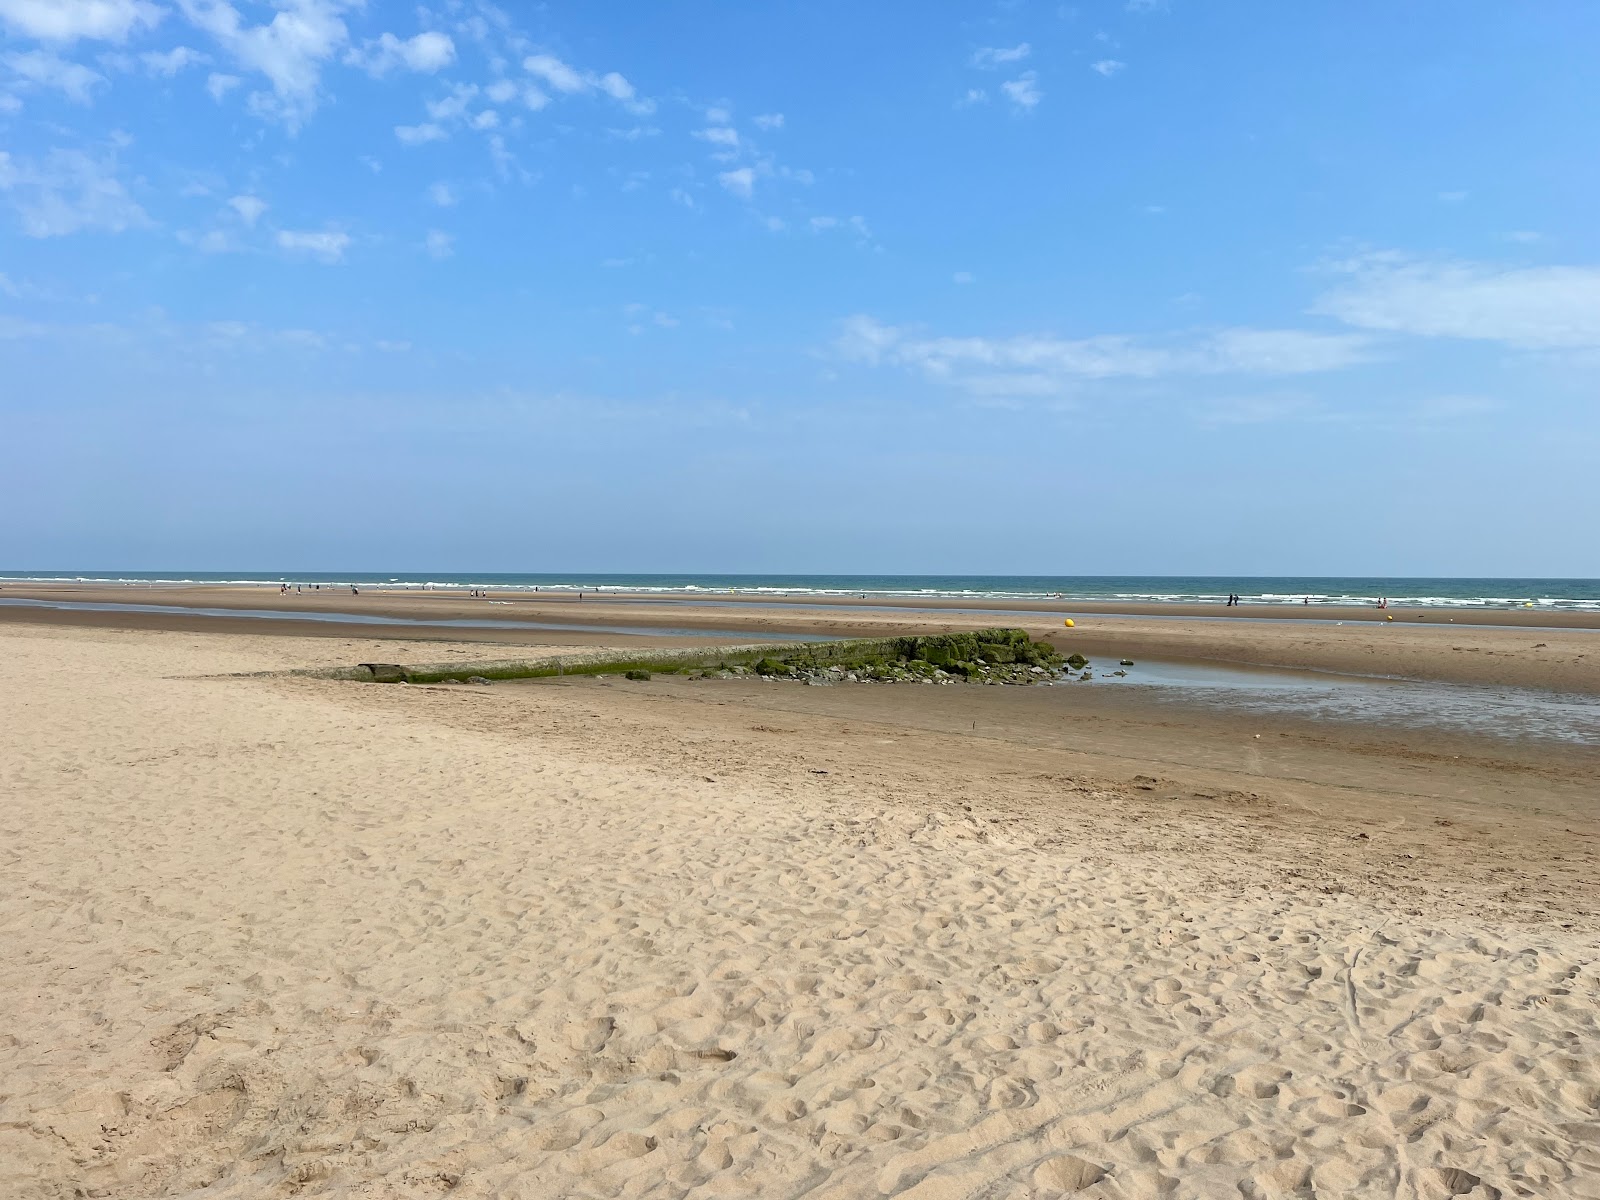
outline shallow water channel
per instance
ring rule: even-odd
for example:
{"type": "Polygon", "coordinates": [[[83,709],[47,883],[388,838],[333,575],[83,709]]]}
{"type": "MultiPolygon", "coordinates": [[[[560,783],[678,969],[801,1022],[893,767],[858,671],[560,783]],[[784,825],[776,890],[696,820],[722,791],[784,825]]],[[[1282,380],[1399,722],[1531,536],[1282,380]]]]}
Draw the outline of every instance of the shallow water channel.
{"type": "Polygon", "coordinates": [[[1600,697],[1509,687],[1487,687],[1214,663],[1139,661],[1133,667],[1119,668],[1110,659],[1093,660],[1090,681],[1067,680],[1057,685],[1148,689],[1167,700],[1238,712],[1381,726],[1393,732],[1418,728],[1515,740],[1547,741],[1600,747],[1600,697]]]}
{"type": "Polygon", "coordinates": [[[295,611],[105,602],[66,601],[2,598],[0,606],[25,607],[65,611],[146,614],[309,622],[424,629],[429,628],[562,631],[653,637],[692,637],[748,643],[780,640],[785,643],[837,641],[832,635],[789,633],[763,635],[751,630],[738,631],[627,625],[460,618],[408,618],[369,614],[305,610],[295,611]]]}

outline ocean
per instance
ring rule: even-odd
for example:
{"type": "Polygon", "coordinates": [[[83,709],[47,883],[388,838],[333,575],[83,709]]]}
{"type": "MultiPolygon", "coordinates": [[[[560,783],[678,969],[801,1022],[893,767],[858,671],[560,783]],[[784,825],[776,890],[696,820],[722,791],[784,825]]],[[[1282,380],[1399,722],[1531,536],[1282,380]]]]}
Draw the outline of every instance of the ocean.
{"type": "Polygon", "coordinates": [[[75,571],[0,571],[0,586],[7,582],[71,582],[158,585],[205,584],[274,585],[281,583],[383,586],[441,590],[526,590],[648,593],[687,598],[732,592],[802,600],[808,597],[857,596],[903,601],[920,599],[1015,600],[1057,599],[1116,602],[1221,603],[1233,592],[1249,604],[1302,605],[1308,596],[1314,604],[1371,605],[1386,597],[1393,608],[1498,609],[1533,607],[1547,610],[1600,611],[1600,579],[1504,578],[929,575],[612,574],[590,573],[287,572],[274,570],[130,572],[79,570],[75,571]]]}

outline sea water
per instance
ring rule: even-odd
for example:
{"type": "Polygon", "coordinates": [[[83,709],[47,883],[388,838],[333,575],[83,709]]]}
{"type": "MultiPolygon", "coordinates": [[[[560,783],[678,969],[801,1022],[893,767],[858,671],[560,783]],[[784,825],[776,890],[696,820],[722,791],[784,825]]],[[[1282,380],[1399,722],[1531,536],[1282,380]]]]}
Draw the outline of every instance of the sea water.
{"type": "Polygon", "coordinates": [[[622,592],[688,598],[730,593],[777,598],[863,597],[899,601],[923,599],[1009,600],[1061,599],[1070,601],[1223,604],[1229,594],[1239,594],[1247,605],[1270,605],[1373,605],[1385,597],[1392,608],[1467,609],[1512,609],[1530,606],[1544,611],[1600,611],[1600,579],[1522,578],[927,575],[828,575],[529,573],[455,573],[387,571],[300,572],[259,569],[222,572],[181,571],[128,572],[95,570],[47,571],[0,571],[0,582],[73,582],[157,586],[193,584],[369,586],[452,592],[474,589],[597,593],[622,592]]]}

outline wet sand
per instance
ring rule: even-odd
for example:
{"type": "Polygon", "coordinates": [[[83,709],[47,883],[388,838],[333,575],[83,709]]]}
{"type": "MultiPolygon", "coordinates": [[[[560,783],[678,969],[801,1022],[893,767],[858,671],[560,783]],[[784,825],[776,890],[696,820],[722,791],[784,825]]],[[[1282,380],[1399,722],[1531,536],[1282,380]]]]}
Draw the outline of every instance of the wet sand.
{"type": "Polygon", "coordinates": [[[0,1195],[34,1198],[86,1195],[969,1197],[1600,1196],[1594,1129],[1600,1085],[1600,844],[1593,748],[1495,742],[1200,709],[1114,688],[829,687],[670,678],[416,687],[235,674],[365,660],[472,659],[481,643],[84,628],[11,622],[0,628],[0,1012],[0,1195]]]}
{"type": "Polygon", "coordinates": [[[1078,606],[1071,631],[1056,614],[1017,605],[994,605],[973,613],[956,604],[896,608],[876,602],[829,601],[784,607],[736,597],[675,604],[656,597],[590,597],[528,593],[484,600],[436,592],[411,591],[315,592],[280,596],[275,587],[108,587],[96,585],[27,585],[0,590],[0,599],[34,599],[370,615],[418,621],[415,629],[172,614],[75,612],[0,606],[0,626],[10,623],[324,637],[423,638],[517,645],[681,645],[693,640],[671,633],[626,635],[560,627],[581,625],[688,631],[752,641],[787,636],[885,636],[979,628],[998,623],[1019,625],[1070,653],[1239,663],[1485,685],[1507,685],[1600,695],[1600,614],[1521,612],[1457,615],[1455,624],[1435,613],[1373,621],[1373,610],[1355,610],[1351,620],[1322,609],[1316,621],[1270,609],[1270,618],[1248,608],[1198,614],[1189,604],[1097,614],[1078,606]],[[426,623],[461,619],[507,622],[504,628],[468,630],[426,623]],[[549,623],[555,629],[531,630],[511,627],[517,621],[549,623]]]}

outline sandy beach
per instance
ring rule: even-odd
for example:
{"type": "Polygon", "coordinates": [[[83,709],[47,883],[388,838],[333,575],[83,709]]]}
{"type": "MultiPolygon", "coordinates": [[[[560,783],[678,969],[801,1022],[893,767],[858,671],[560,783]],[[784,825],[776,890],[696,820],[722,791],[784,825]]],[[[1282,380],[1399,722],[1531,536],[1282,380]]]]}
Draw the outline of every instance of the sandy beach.
{"type": "MultiPolygon", "coordinates": [[[[222,629],[76,627],[8,618],[0,630],[0,779],[7,797],[0,841],[0,1193],[9,1196],[786,1196],[841,1197],[1600,1196],[1600,844],[1594,747],[1502,745],[1148,706],[1133,695],[1031,688],[821,688],[725,681],[582,679],[486,686],[391,687],[248,673],[357,662],[482,658],[481,642],[222,629]]],[[[1407,641],[1418,664],[1563,647],[1555,676],[1587,679],[1591,633],[1482,629],[1461,653],[1407,641]]],[[[1368,630],[1428,639],[1441,630],[1368,630]]]]}
{"type": "Polygon", "coordinates": [[[1489,685],[1508,685],[1600,694],[1600,613],[1503,610],[1484,612],[1397,612],[1392,623],[1371,609],[1233,609],[1189,604],[1092,606],[994,601],[977,608],[964,602],[919,601],[913,606],[832,597],[784,604],[725,595],[687,603],[646,596],[497,593],[493,599],[471,599],[456,592],[367,589],[355,597],[346,589],[280,595],[276,587],[29,584],[0,589],[0,626],[11,623],[310,637],[464,641],[529,646],[603,646],[624,645],[680,644],[686,636],[724,635],[728,640],[760,640],[794,634],[841,637],[905,635],[1014,624],[1070,653],[1226,662],[1489,685]],[[10,607],[6,602],[25,601],[172,609],[168,612],[103,612],[10,607]],[[316,617],[382,618],[406,623],[397,626],[355,625],[316,617]],[[258,620],[250,611],[279,614],[282,620],[258,620]],[[474,621],[480,628],[451,627],[458,621],[474,621]],[[182,609],[211,609],[205,617],[182,609]]]}

